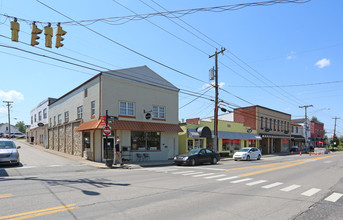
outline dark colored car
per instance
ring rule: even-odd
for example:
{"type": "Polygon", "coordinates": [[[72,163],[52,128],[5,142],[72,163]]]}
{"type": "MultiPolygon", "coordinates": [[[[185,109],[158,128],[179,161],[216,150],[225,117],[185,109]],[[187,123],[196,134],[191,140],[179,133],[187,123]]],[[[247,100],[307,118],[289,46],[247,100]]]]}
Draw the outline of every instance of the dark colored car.
{"type": "Polygon", "coordinates": [[[174,157],[174,163],[177,165],[190,165],[194,166],[199,164],[208,163],[217,164],[217,163],[220,159],[220,155],[217,153],[211,150],[207,149],[193,149],[191,150],[185,154],[179,155],[174,157]]]}

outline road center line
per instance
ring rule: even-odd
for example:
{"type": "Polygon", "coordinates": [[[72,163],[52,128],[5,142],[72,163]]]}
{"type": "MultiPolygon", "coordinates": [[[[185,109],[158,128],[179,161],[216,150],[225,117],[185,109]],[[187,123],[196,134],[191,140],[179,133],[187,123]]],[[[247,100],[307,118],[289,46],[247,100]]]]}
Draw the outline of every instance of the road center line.
{"type": "Polygon", "coordinates": [[[277,165],[286,164],[301,161],[299,160],[295,160],[293,161],[289,161],[276,163],[266,164],[253,166],[241,167],[237,168],[227,169],[224,171],[232,171],[246,169],[261,167],[267,167],[277,165]]]}
{"type": "Polygon", "coordinates": [[[11,194],[0,194],[0,198],[6,198],[14,196],[11,194]]]}

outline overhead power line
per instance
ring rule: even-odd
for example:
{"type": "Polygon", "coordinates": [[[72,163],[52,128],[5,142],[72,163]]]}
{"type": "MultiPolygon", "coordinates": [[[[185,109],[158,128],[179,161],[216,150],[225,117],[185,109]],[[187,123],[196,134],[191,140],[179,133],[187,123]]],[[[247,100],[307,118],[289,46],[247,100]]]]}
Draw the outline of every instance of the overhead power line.
{"type": "MultiPolygon", "coordinates": [[[[239,10],[247,7],[262,6],[269,6],[277,4],[296,3],[306,3],[312,0],[269,0],[271,1],[266,1],[245,3],[229,5],[209,7],[196,8],[192,9],[186,9],[170,11],[141,14],[122,16],[102,18],[83,20],[77,21],[75,20],[63,22],[58,21],[58,22],[49,22],[37,21],[35,22],[43,25],[47,25],[49,23],[55,27],[59,22],[61,25],[79,25],[81,24],[86,26],[91,25],[97,22],[103,22],[109,24],[115,25],[119,25],[124,24],[131,21],[138,21],[157,16],[161,16],[169,18],[178,18],[182,17],[186,15],[194,14],[200,12],[212,12],[216,13],[221,12],[239,10]]],[[[33,20],[30,20],[16,17],[18,21],[25,22],[32,25],[33,20]]],[[[14,20],[15,16],[11,16],[4,14],[0,14],[0,15],[14,20]]]]}
{"type": "Polygon", "coordinates": [[[280,87],[298,87],[309,86],[313,86],[329,84],[343,83],[343,80],[337,80],[335,81],[319,82],[315,83],[299,84],[289,85],[285,85],[269,86],[263,86],[255,85],[257,86],[240,85],[229,85],[229,87],[233,87],[248,88],[263,88],[280,87]]]}
{"type": "Polygon", "coordinates": [[[60,12],[53,8],[38,0],[35,0],[46,7],[67,18],[75,22],[76,22],[83,27],[96,34],[115,44],[128,50],[136,54],[153,62],[166,68],[183,75],[198,81],[205,83],[207,83],[208,82],[199,79],[183,72],[178,70],[163,63],[145,55],[118,42],[96,31],[76,21],[70,17],[60,12]]]}

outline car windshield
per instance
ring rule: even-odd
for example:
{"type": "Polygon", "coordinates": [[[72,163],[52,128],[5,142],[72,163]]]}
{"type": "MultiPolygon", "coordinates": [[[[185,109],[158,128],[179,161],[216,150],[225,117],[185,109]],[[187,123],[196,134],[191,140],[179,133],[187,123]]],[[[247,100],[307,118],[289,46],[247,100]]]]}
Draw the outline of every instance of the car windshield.
{"type": "Polygon", "coordinates": [[[0,149],[14,149],[15,147],[14,143],[10,141],[0,141],[0,149]]]}
{"type": "Polygon", "coordinates": [[[197,153],[201,150],[199,149],[193,149],[191,150],[185,154],[190,155],[199,154],[197,153]]]}
{"type": "Polygon", "coordinates": [[[242,148],[244,149],[240,149],[239,152],[248,152],[249,150],[249,148],[242,148]]]}

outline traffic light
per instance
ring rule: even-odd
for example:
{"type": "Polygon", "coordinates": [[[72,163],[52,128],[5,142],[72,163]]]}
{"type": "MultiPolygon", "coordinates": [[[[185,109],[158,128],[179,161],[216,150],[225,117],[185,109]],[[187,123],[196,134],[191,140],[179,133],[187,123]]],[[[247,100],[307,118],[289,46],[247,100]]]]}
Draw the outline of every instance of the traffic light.
{"type": "Polygon", "coordinates": [[[60,42],[64,40],[64,38],[62,36],[66,34],[67,32],[63,30],[61,26],[60,27],[60,23],[57,24],[56,35],[56,42],[55,47],[58,48],[64,46],[62,45],[65,45],[60,42]]]}
{"type": "Polygon", "coordinates": [[[14,18],[14,21],[11,22],[11,26],[10,28],[12,31],[12,38],[11,36],[12,41],[18,42],[18,33],[20,29],[20,26],[18,22],[17,23],[17,18],[14,18]]]}
{"type": "Polygon", "coordinates": [[[31,46],[34,46],[39,44],[39,42],[35,40],[41,39],[40,38],[40,37],[37,35],[42,33],[42,30],[38,28],[37,27],[35,23],[35,21],[32,26],[31,44],[31,46]]]}
{"type": "Polygon", "coordinates": [[[51,25],[52,24],[48,23],[48,26],[44,27],[45,41],[45,46],[51,48],[52,48],[52,44],[53,28],[52,30],[51,25]]]}

